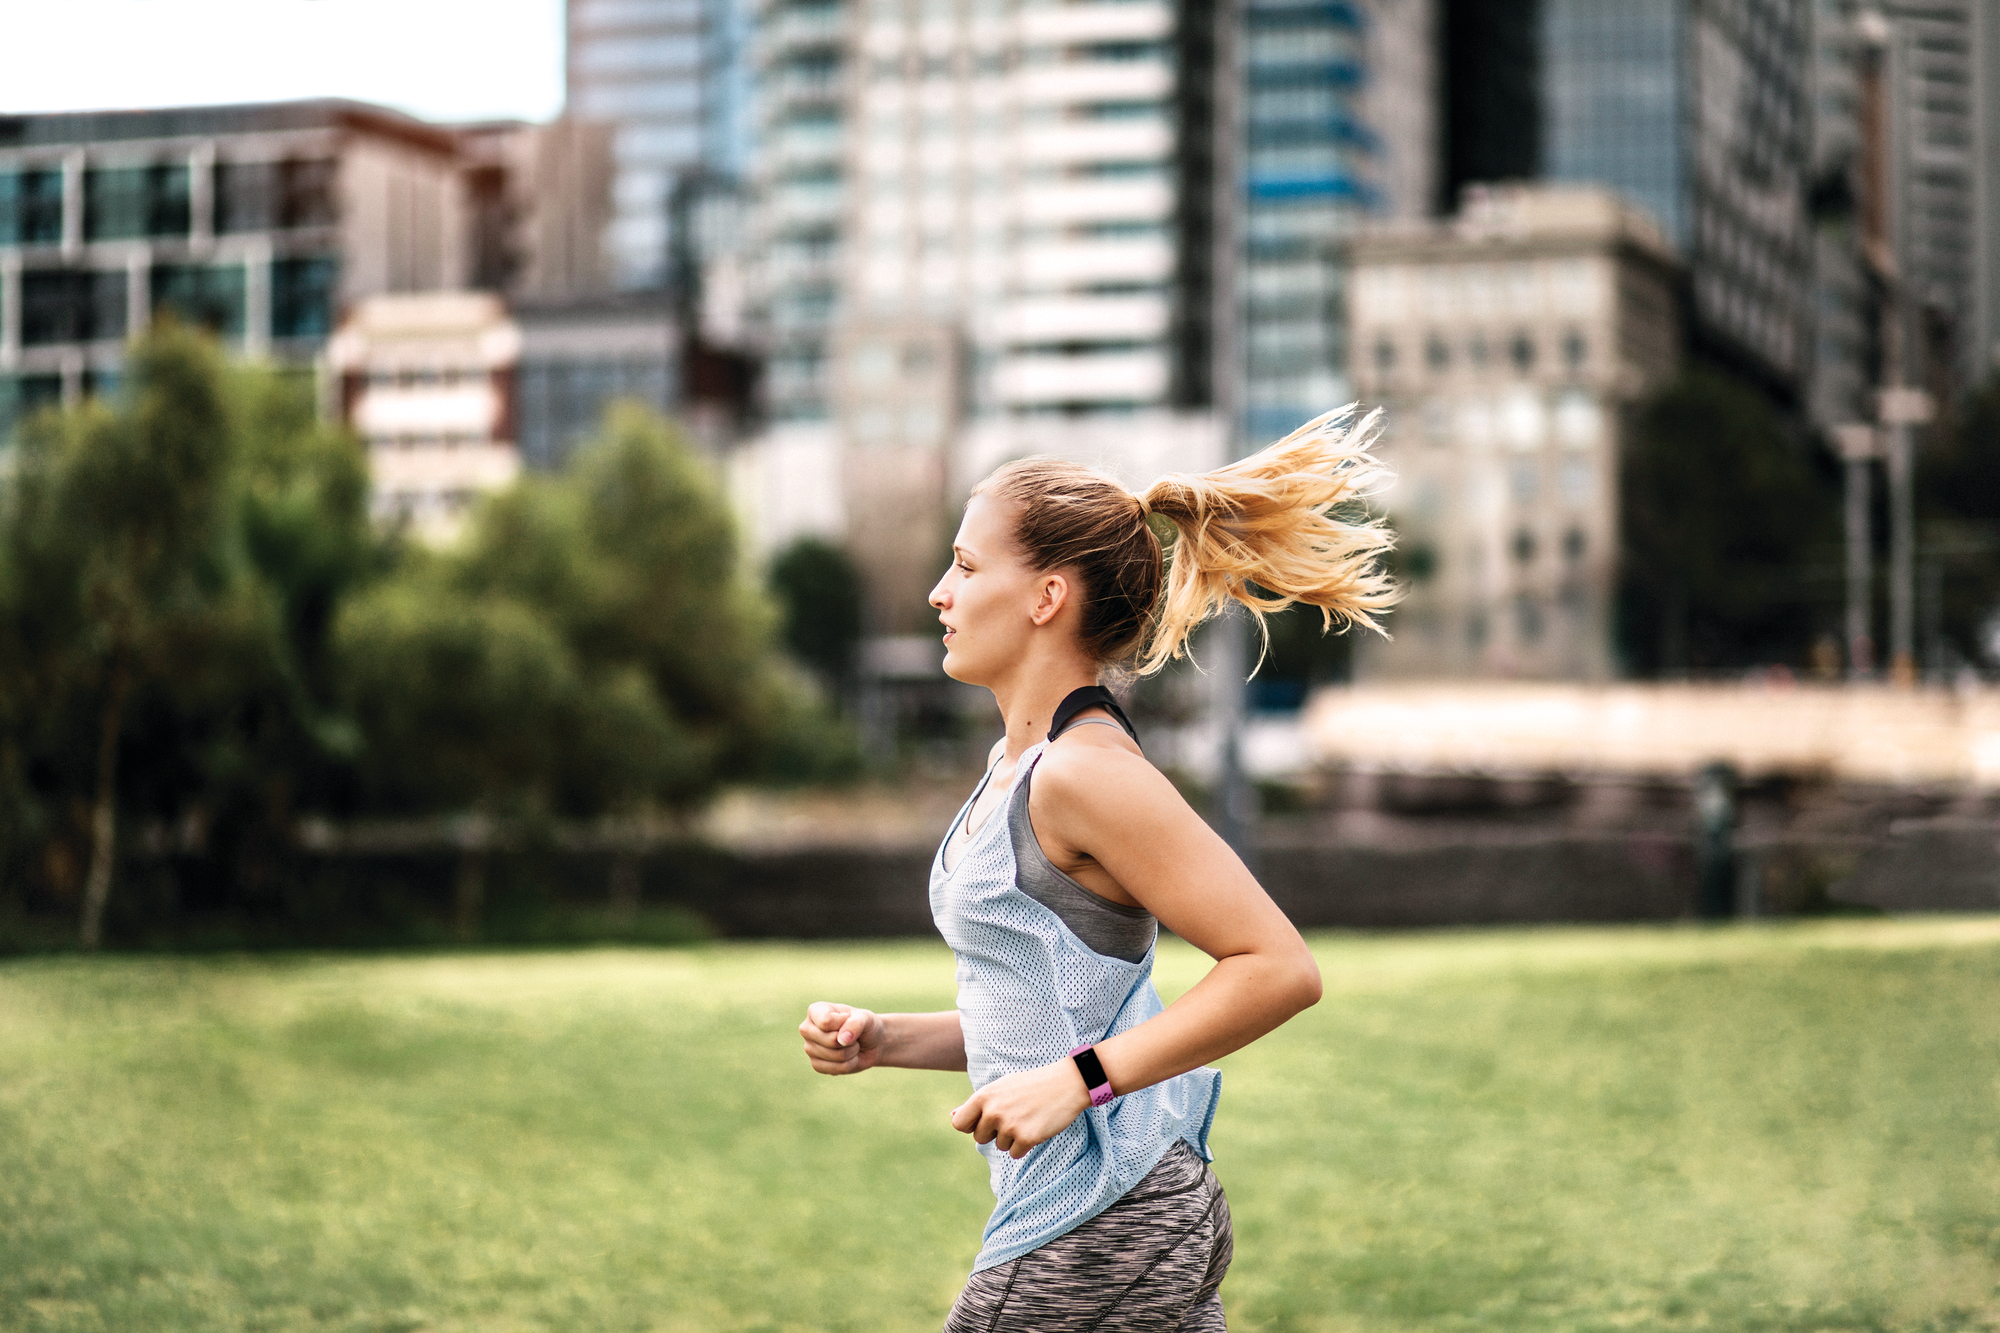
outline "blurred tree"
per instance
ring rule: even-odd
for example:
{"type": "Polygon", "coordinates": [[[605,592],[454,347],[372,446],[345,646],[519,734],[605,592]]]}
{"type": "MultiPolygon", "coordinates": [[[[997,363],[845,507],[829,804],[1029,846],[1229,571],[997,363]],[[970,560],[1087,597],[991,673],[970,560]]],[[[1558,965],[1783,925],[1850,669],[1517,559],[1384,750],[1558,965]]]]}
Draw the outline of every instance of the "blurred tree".
{"type": "Polygon", "coordinates": [[[240,600],[240,572],[229,543],[231,438],[220,364],[208,339],[168,325],[134,348],[130,371],[132,400],[118,413],[97,405],[36,420],[20,446],[7,523],[9,619],[18,651],[7,693],[58,726],[66,705],[85,705],[89,720],[89,756],[89,846],[80,919],[84,947],[98,947],[115,864],[121,746],[133,691],[152,680],[181,678],[221,641],[239,642],[257,611],[240,600]]]}
{"type": "Polygon", "coordinates": [[[475,808],[510,816],[590,816],[693,805],[727,777],[798,768],[797,735],[824,736],[772,667],[768,611],[739,575],[732,516],[709,473],[663,418],[628,403],[609,412],[601,439],[581,450],[562,477],[526,479],[480,506],[460,547],[436,556],[411,555],[395,578],[345,608],[336,633],[350,698],[370,747],[363,766],[372,800],[409,810],[475,808]]]}
{"type": "Polygon", "coordinates": [[[844,551],[821,538],[807,536],[795,540],[772,560],[767,580],[781,611],[785,647],[802,663],[815,671],[834,698],[842,697],[853,680],[859,643],[862,637],[863,587],[860,571],[844,551]]]}
{"type": "Polygon", "coordinates": [[[87,943],[104,939],[122,820],[135,819],[180,850],[169,901],[243,915],[291,911],[299,812],[483,813],[507,819],[685,809],[729,776],[828,777],[851,765],[852,741],[779,668],[766,599],[740,578],[730,515],[709,474],[656,415],[622,407],[562,478],[532,479],[486,501],[457,547],[441,553],[380,542],[368,521],[365,457],[353,437],[316,420],[310,381],[266,369],[225,367],[205,334],[164,326],[134,347],[123,399],[40,416],[0,477],[0,855],[1,919],[30,893],[79,910],[87,943]]]}
{"type": "Polygon", "coordinates": [[[1942,564],[1941,631],[1961,659],[2000,666],[2000,656],[1987,640],[2000,614],[2000,371],[1994,374],[1930,432],[1918,457],[1919,557],[1942,564]]]}
{"type": "Polygon", "coordinates": [[[1804,663],[1822,614],[1815,601],[1840,594],[1836,581],[1817,592],[1810,579],[1816,564],[1832,566],[1839,541],[1837,488],[1815,470],[1802,445],[1789,438],[1760,394],[1713,371],[1694,370],[1638,405],[1620,468],[1622,551],[1620,602],[1621,638],[1629,666],[1640,674],[1722,669],[1772,661],[1804,663]]]}

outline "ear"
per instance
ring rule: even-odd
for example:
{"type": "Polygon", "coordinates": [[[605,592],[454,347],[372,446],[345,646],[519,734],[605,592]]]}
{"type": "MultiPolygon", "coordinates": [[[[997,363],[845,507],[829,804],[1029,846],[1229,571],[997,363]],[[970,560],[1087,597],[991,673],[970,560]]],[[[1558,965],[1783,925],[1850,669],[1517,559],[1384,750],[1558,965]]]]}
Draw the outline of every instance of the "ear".
{"type": "Polygon", "coordinates": [[[1060,573],[1049,573],[1040,579],[1037,589],[1037,597],[1031,613],[1031,623],[1037,626],[1047,626],[1058,616],[1066,604],[1069,590],[1066,577],[1060,573]]]}

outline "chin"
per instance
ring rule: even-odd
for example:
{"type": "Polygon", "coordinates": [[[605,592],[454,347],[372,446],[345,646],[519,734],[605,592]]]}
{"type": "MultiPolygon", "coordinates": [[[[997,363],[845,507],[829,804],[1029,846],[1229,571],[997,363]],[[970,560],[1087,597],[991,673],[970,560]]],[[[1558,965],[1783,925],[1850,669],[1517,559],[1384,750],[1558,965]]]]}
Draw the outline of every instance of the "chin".
{"type": "Polygon", "coordinates": [[[947,644],[946,653],[941,664],[943,672],[950,678],[961,683],[981,686],[984,682],[979,671],[963,656],[947,644]]]}

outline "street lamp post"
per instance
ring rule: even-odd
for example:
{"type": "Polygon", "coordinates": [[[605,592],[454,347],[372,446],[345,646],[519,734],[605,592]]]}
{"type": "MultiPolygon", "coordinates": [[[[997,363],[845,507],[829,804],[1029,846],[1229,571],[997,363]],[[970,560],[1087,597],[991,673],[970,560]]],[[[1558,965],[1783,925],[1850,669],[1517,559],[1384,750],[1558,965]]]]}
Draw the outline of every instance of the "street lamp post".
{"type": "MultiPolygon", "coordinates": [[[[1234,460],[1246,452],[1245,392],[1247,346],[1243,333],[1244,192],[1241,46],[1239,0],[1216,0],[1214,8],[1213,238],[1213,303],[1211,309],[1212,402],[1225,459],[1234,460]]],[[[1232,607],[1210,628],[1206,650],[1210,673],[1211,709],[1219,742],[1212,816],[1217,831],[1246,863],[1254,863],[1257,816],[1256,793],[1243,764],[1243,734],[1249,654],[1247,615],[1232,607]]]]}
{"type": "Polygon", "coordinates": [[[1931,402],[1928,393],[1893,382],[1880,395],[1878,413],[1887,437],[1886,457],[1891,517],[1890,574],[1890,635],[1892,679],[1901,686],[1915,682],[1914,626],[1915,622],[1914,443],[1913,428],[1930,420],[1931,402]]]}
{"type": "Polygon", "coordinates": [[[1880,455],[1876,429],[1862,422],[1837,426],[1834,437],[1845,466],[1846,611],[1846,638],[1849,679],[1867,679],[1873,672],[1873,641],[1870,629],[1871,574],[1870,471],[1873,460],[1880,455]]]}

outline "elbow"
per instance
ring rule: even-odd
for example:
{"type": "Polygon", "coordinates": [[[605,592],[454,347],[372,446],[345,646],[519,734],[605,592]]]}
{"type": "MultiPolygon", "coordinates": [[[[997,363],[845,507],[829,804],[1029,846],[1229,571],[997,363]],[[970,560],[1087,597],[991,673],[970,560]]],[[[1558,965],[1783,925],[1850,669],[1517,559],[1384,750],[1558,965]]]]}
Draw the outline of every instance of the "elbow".
{"type": "Polygon", "coordinates": [[[1323,983],[1317,963],[1308,949],[1302,946],[1299,951],[1299,957],[1294,969],[1291,984],[1294,1013],[1302,1012],[1318,1003],[1323,996],[1323,983]]]}

